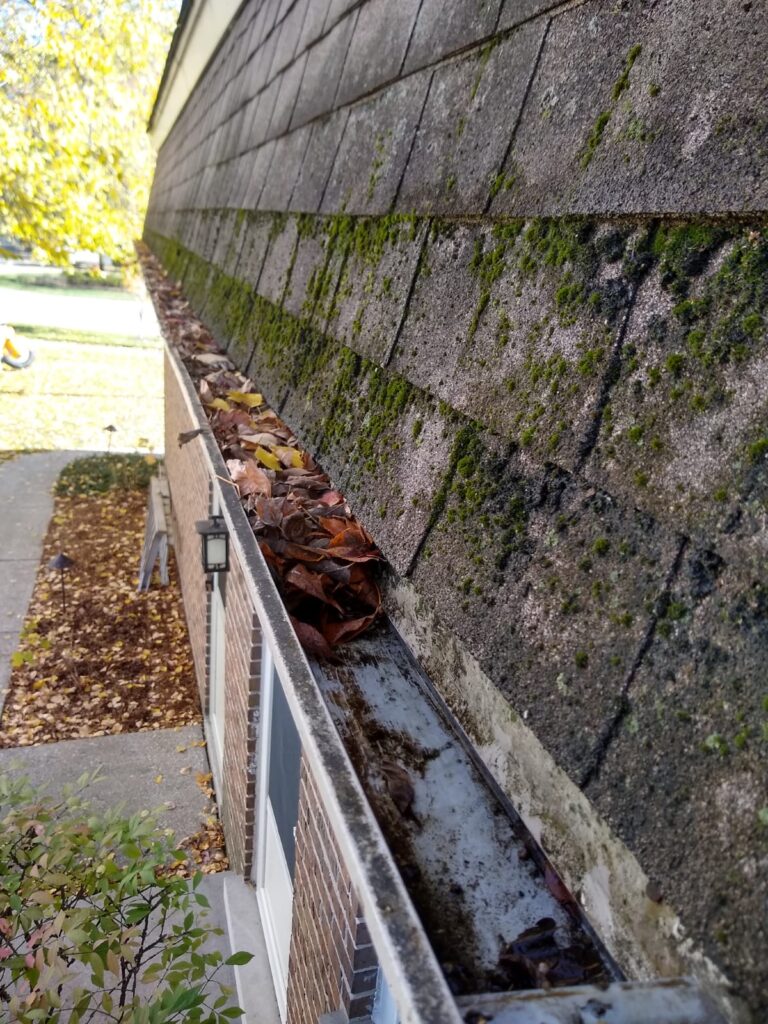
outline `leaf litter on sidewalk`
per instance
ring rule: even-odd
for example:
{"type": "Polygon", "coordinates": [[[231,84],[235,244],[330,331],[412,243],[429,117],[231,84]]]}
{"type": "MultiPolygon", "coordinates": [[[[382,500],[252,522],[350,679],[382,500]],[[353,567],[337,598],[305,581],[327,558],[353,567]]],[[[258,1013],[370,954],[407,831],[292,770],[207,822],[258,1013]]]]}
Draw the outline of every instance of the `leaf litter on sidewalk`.
{"type": "MultiPolygon", "coordinates": [[[[179,287],[168,277],[144,245],[139,249],[145,277],[165,334],[177,350],[193,380],[245,512],[288,611],[300,642],[312,656],[332,659],[334,646],[354,639],[370,627],[381,614],[381,596],[373,568],[383,558],[370,536],[353,516],[346,500],[265,400],[252,381],[236,369],[227,356],[218,351],[210,333],[194,315],[179,287]]],[[[179,436],[179,445],[189,443],[200,434],[199,429],[179,436]]]]}

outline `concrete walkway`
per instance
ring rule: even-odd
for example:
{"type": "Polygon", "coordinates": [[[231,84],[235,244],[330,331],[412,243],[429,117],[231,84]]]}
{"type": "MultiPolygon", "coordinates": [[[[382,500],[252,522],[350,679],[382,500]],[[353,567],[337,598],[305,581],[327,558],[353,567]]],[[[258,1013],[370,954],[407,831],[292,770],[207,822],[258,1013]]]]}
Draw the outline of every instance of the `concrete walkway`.
{"type": "Polygon", "coordinates": [[[33,590],[45,535],[53,506],[52,489],[62,469],[81,453],[56,451],[18,456],[0,465],[0,523],[2,530],[2,547],[0,551],[0,710],[1,714],[10,675],[10,657],[17,647],[20,633],[33,590]]]}
{"type": "Polygon", "coordinates": [[[158,811],[160,826],[172,829],[178,841],[198,831],[210,807],[210,802],[196,782],[196,774],[209,772],[201,725],[191,725],[182,728],[147,731],[71,740],[0,750],[0,773],[12,770],[24,775],[36,786],[44,786],[47,793],[55,797],[61,795],[62,785],[75,783],[84,772],[93,773],[98,770],[100,779],[92,784],[83,795],[98,813],[121,805],[127,817],[146,809],[158,811]]]}

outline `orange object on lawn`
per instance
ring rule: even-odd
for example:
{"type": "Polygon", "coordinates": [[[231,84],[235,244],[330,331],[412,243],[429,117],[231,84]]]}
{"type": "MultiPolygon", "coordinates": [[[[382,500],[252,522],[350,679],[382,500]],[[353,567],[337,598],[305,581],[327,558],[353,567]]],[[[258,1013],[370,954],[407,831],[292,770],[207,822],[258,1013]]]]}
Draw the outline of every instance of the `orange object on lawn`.
{"type": "Polygon", "coordinates": [[[2,352],[0,358],[2,362],[14,368],[20,369],[29,366],[34,358],[34,354],[26,343],[17,338],[15,330],[8,325],[0,325],[0,340],[2,344],[2,352]]]}

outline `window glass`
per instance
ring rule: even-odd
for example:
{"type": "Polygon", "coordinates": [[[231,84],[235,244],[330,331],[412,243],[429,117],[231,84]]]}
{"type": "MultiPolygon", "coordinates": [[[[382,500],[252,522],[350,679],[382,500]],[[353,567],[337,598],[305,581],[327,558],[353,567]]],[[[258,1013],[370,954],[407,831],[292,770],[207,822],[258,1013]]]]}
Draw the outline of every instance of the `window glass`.
{"type": "Polygon", "coordinates": [[[295,838],[294,831],[298,818],[300,759],[301,749],[299,737],[277,672],[273,668],[273,686],[268,791],[269,798],[291,878],[293,878],[295,861],[295,838]]]}

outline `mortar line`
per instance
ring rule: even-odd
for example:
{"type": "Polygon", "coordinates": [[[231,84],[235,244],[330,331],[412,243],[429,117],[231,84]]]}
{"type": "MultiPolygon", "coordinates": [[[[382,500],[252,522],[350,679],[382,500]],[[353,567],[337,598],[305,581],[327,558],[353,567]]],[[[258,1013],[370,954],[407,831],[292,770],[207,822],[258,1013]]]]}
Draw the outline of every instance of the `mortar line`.
{"type": "Polygon", "coordinates": [[[628,327],[634,307],[638,289],[637,284],[632,284],[623,319],[618,331],[607,367],[603,376],[592,419],[585,433],[574,467],[574,474],[581,474],[587,461],[596,447],[605,410],[613,387],[618,380],[623,347],[628,327]]]}
{"type": "Polygon", "coordinates": [[[629,691],[640,668],[653,642],[660,616],[667,608],[671,588],[679,572],[684,554],[691,540],[686,536],[681,536],[675,556],[665,578],[663,586],[650,617],[645,633],[639,645],[632,663],[626,675],[619,694],[619,705],[612,718],[601,732],[591,754],[590,763],[578,782],[579,789],[584,790],[598,776],[610,748],[630,710],[629,691]]]}
{"type": "Polygon", "coordinates": [[[424,4],[424,0],[419,0],[418,8],[410,30],[408,39],[402,59],[399,66],[398,75],[398,79],[402,78],[404,69],[421,13],[424,4]]]}
{"type": "Polygon", "coordinates": [[[396,210],[401,189],[412,155],[413,151],[421,126],[431,90],[435,72],[431,71],[418,119],[412,135],[407,155],[405,159],[394,197],[390,206],[390,210],[396,210]]]}
{"type": "MultiPolygon", "coordinates": [[[[496,175],[493,181],[502,173],[512,151],[527,103],[532,86],[537,74],[552,22],[552,17],[548,17],[541,40],[526,86],[523,96],[511,134],[496,175]]],[[[483,216],[487,216],[496,196],[490,191],[483,209],[483,216]]]]}
{"type": "Polygon", "coordinates": [[[327,190],[346,132],[350,115],[350,109],[346,107],[344,125],[340,134],[334,153],[333,158],[329,165],[328,172],[325,180],[317,207],[316,216],[329,216],[321,212],[327,190]]]}
{"type": "Polygon", "coordinates": [[[417,282],[420,275],[429,237],[432,229],[432,218],[428,218],[426,228],[417,259],[415,268],[411,279],[401,315],[395,335],[390,345],[382,364],[384,368],[388,367],[395,353],[405,323],[407,318],[417,282]]]}

